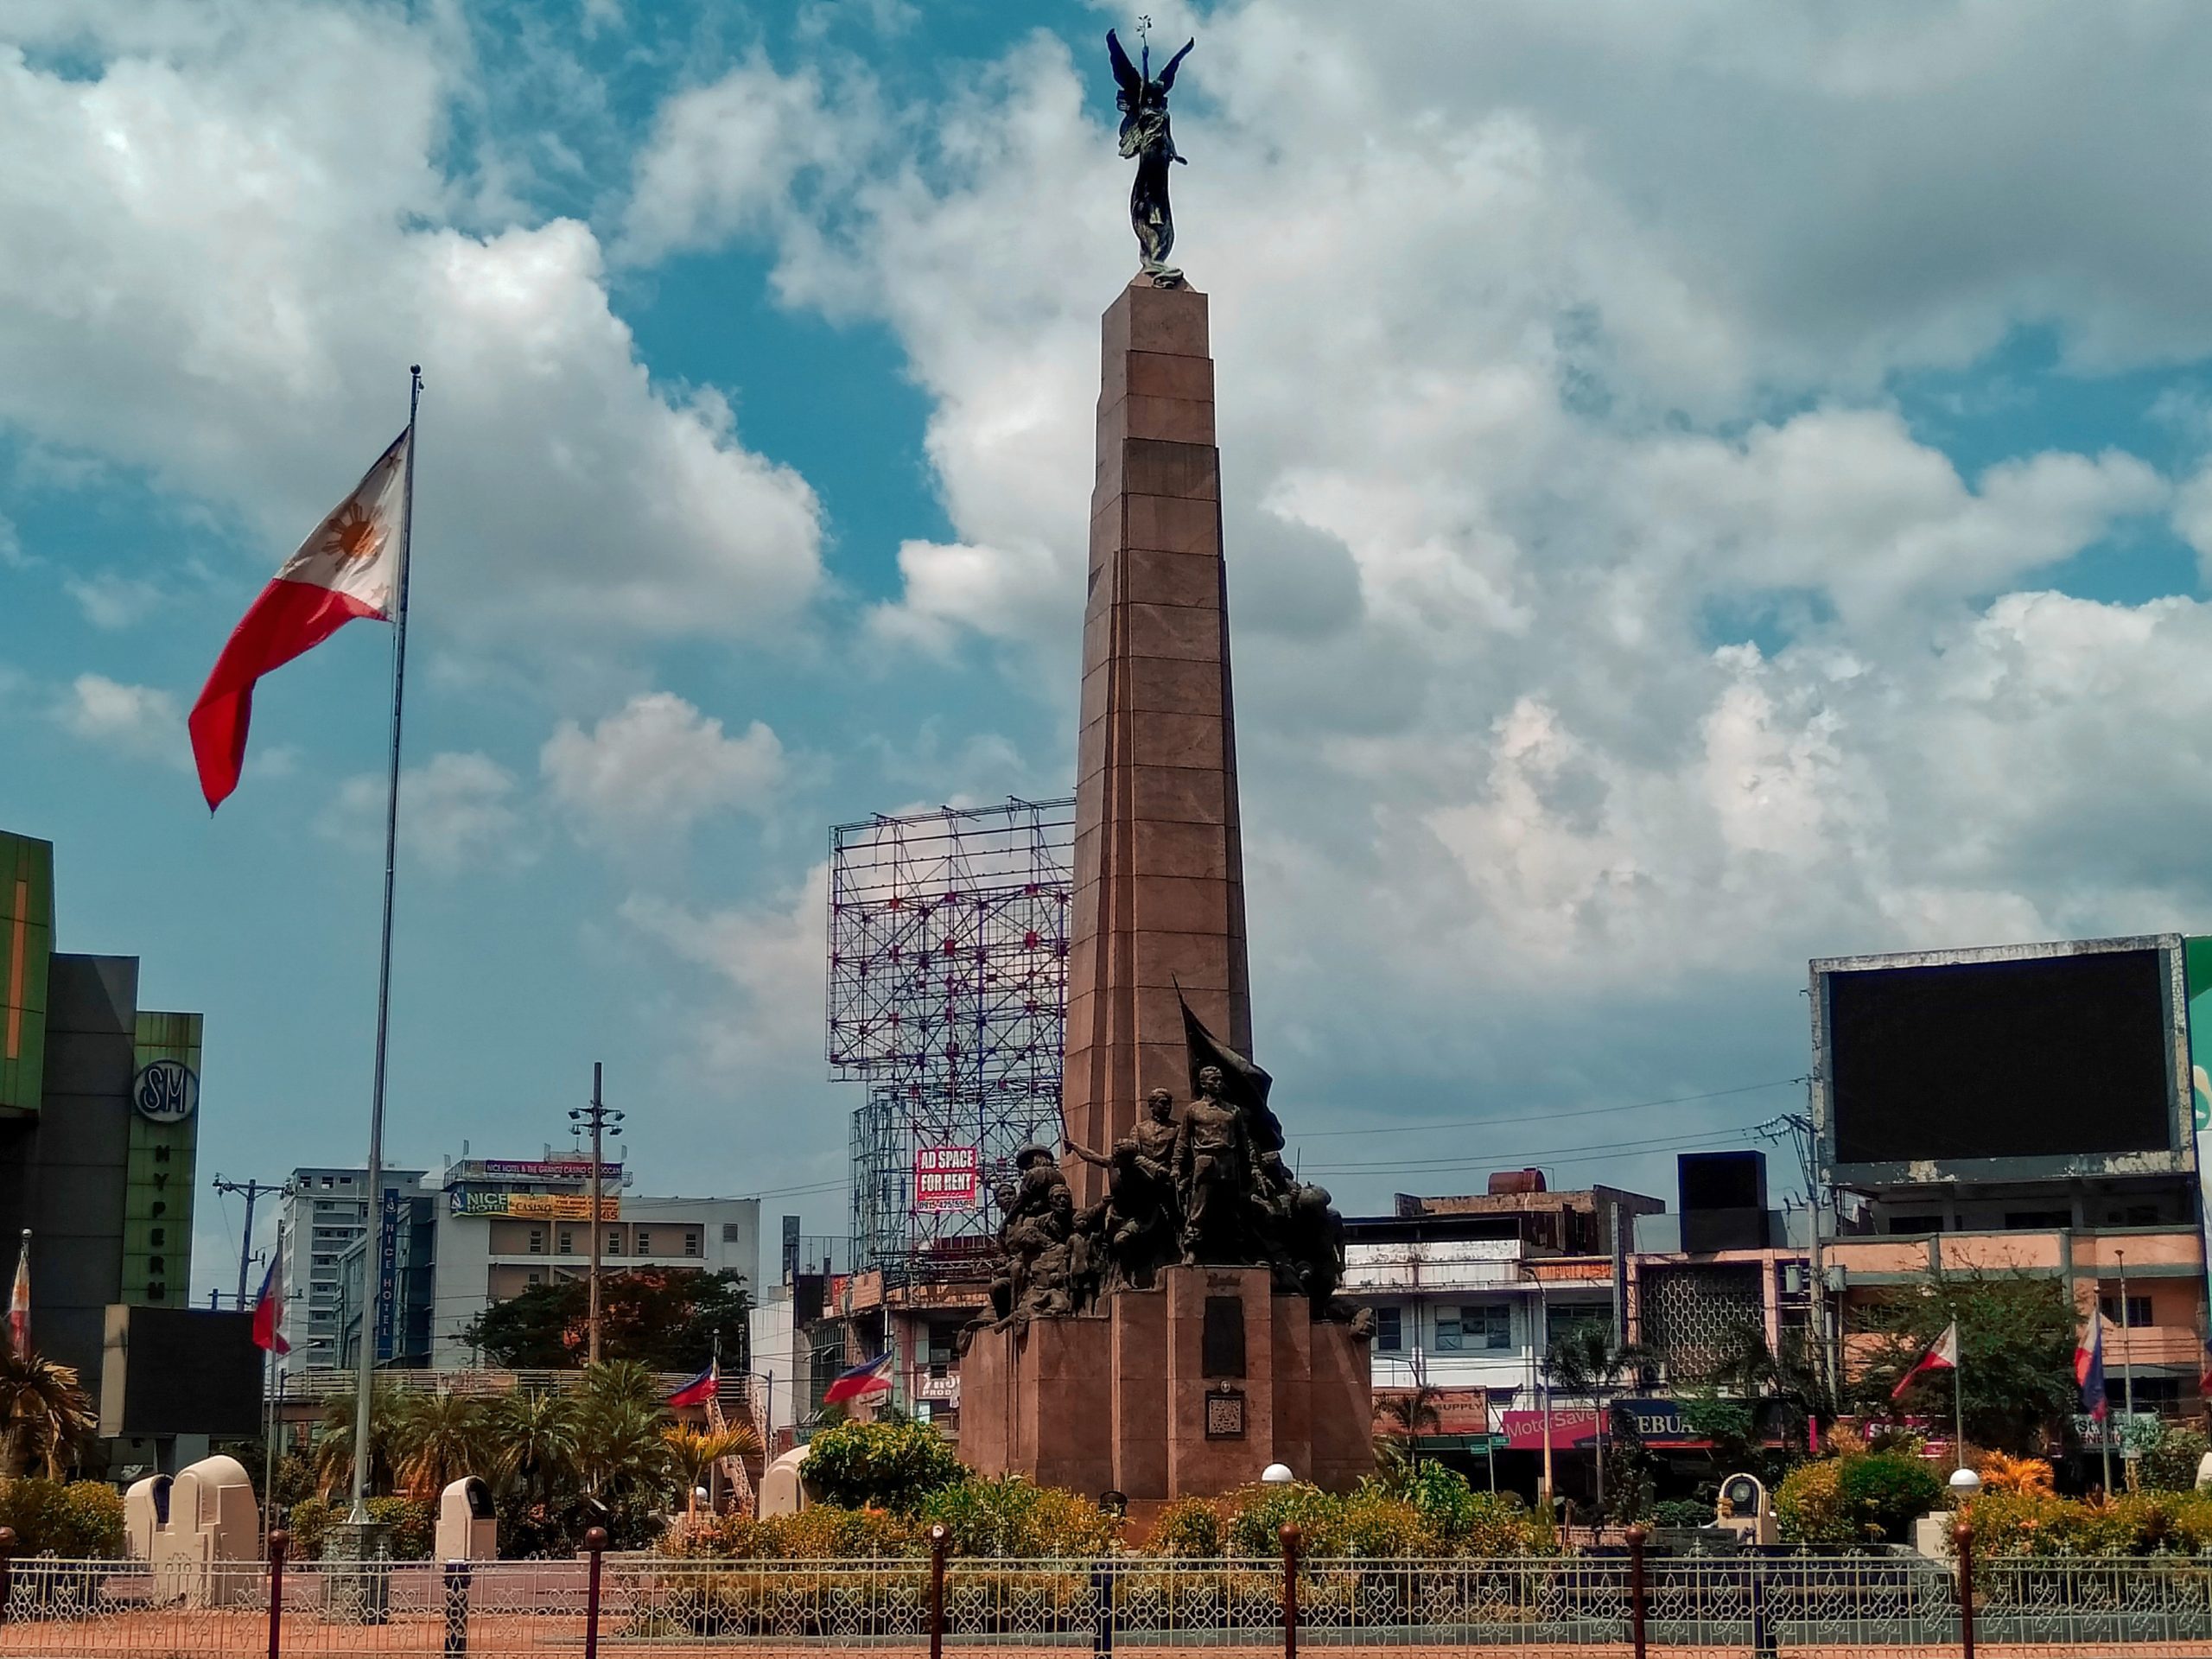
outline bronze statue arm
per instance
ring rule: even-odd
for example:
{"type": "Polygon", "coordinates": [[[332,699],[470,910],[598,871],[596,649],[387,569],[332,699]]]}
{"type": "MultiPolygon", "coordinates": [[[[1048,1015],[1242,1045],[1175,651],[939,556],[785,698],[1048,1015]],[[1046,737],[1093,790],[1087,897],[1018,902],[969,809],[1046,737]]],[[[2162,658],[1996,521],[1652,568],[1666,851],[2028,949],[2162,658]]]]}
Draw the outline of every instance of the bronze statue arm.
{"type": "Polygon", "coordinates": [[[1066,1150],[1085,1162],[1098,1167],[1110,1167],[1111,1156],[1102,1154],[1071,1140],[1064,1141],[1066,1150]]]}

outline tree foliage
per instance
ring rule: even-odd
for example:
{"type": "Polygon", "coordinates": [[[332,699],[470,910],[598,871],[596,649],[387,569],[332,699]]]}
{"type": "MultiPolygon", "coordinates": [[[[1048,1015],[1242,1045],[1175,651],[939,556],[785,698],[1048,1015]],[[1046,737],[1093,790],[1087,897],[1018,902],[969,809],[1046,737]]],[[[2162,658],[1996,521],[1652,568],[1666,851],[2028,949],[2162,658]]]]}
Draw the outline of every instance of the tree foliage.
{"type": "Polygon", "coordinates": [[[877,1507],[903,1515],[913,1513],[928,1495],[961,1478],[965,1472],[951,1444],[931,1425],[912,1421],[846,1422],[822,1428],[812,1438],[800,1472],[827,1503],[854,1508],[877,1507]]]}
{"type": "MultiPolygon", "coordinates": [[[[1891,1391],[1955,1319],[1959,1326],[1960,1363],[1956,1376],[1969,1443],[2020,1454],[2034,1450],[2045,1426],[2071,1412],[2078,1395],[2072,1374],[2076,1314],[2069,1290],[2060,1280],[2012,1273],[1931,1275],[1867,1312],[1867,1333],[1872,1338],[1853,1389],[1861,1402],[1878,1411],[1891,1410],[1891,1391]]],[[[1948,1370],[1923,1373],[1908,1386],[1903,1404],[1907,1409],[1947,1423],[1952,1415],[1954,1377],[1948,1370]]]]}
{"type": "Polygon", "coordinates": [[[20,1476],[40,1474],[54,1480],[74,1465],[97,1433],[97,1413],[74,1368],[51,1361],[33,1351],[21,1356],[0,1342],[0,1473],[20,1476]]]}
{"type": "MultiPolygon", "coordinates": [[[[735,1272],[639,1268],[601,1276],[601,1351],[604,1360],[633,1360],[658,1372],[691,1372],[702,1369],[718,1348],[727,1369],[745,1369],[751,1298],[743,1275],[735,1272]]],[[[462,1337],[493,1364],[522,1370],[572,1369],[584,1364],[588,1350],[588,1284],[583,1279],[565,1279],[535,1287],[485,1310],[465,1330],[462,1337]]]]}

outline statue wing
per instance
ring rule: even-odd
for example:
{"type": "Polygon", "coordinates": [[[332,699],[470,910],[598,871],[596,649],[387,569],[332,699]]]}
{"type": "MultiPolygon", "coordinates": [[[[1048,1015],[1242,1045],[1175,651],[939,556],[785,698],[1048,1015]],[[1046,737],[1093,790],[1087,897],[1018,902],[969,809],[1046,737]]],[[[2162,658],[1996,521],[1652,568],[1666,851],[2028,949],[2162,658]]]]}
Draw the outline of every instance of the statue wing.
{"type": "Polygon", "coordinates": [[[1114,30],[1109,29],[1105,38],[1115,77],[1123,94],[1133,99],[1141,92],[1143,79],[1137,68],[1128,57],[1114,30]]]}
{"type": "Polygon", "coordinates": [[[1178,51],[1161,71],[1158,78],[1158,83],[1163,95],[1171,91],[1179,63],[1196,44],[1194,37],[1178,51]]]}

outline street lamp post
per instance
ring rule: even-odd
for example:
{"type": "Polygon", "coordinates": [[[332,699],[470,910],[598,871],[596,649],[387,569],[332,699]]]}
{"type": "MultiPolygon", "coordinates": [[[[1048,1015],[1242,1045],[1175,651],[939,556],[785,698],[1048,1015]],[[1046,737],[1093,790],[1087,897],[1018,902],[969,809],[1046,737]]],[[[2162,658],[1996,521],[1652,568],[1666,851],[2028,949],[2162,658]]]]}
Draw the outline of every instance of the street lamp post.
{"type": "Polygon", "coordinates": [[[610,1126],[619,1128],[626,1116],[620,1109],[607,1107],[602,1099],[602,1063],[594,1061],[592,1099],[588,1108],[569,1109],[572,1134],[581,1136],[588,1129],[590,1147],[588,1363],[596,1366],[601,1360],[601,1268],[602,1247],[602,1156],[604,1131],[610,1126]]]}

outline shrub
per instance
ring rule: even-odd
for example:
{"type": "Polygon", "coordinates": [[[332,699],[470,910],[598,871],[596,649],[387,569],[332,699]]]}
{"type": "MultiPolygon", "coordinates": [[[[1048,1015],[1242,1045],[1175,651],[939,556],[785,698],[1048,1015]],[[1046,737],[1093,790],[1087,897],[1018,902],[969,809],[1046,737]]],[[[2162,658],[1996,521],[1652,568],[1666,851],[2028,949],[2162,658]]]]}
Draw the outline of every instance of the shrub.
{"type": "MultiPolygon", "coordinates": [[[[370,1520],[388,1528],[387,1544],[393,1560],[427,1560],[435,1546],[435,1504],[429,1501],[390,1497],[372,1497],[365,1500],[370,1520]]],[[[290,1555],[296,1560],[320,1559],[327,1545],[331,1526],[342,1520],[351,1505],[342,1499],[310,1498],[293,1505],[287,1517],[290,1555]]]]}
{"type": "Polygon", "coordinates": [[[821,1430],[812,1439],[800,1472],[827,1503],[852,1508],[877,1507],[911,1516],[929,1494],[959,1480],[966,1472],[951,1445],[930,1424],[912,1421],[835,1424],[821,1430]]]}
{"type": "Polygon", "coordinates": [[[1471,1522],[1459,1541],[1460,1554],[1479,1556],[1558,1554],[1561,1546],[1549,1516],[1527,1509],[1516,1494],[1484,1492],[1472,1494],[1471,1522]]]}
{"type": "Polygon", "coordinates": [[[1188,1497],[1169,1502],[1156,1520],[1146,1547],[1150,1555],[1174,1559],[1217,1559],[1224,1554],[1227,1540],[1227,1522],[1222,1507],[1212,1498],[1188,1497]]]}
{"type": "Polygon", "coordinates": [[[2138,1464],[2139,1483],[2144,1491],[2188,1492],[2195,1491],[2199,1461],[2212,1446],[2212,1443],[2202,1431],[2187,1427],[2167,1427],[2143,1453],[2138,1464]]]}
{"type": "MultiPolygon", "coordinates": [[[[1863,1454],[1850,1459],[1833,1458],[1802,1465],[1784,1478],[1773,1499],[1782,1539],[1789,1542],[1812,1545],[1834,1545],[1864,1541],[1845,1504],[1841,1490],[1841,1472],[1847,1463],[1863,1460],[1863,1454]]],[[[1689,1524],[1703,1524],[1712,1517],[1712,1509],[1699,1504],[1700,1519],[1689,1524]]]]}
{"type": "Polygon", "coordinates": [[[819,1560],[895,1558],[918,1554],[922,1549],[920,1529],[912,1521],[878,1509],[856,1510],[818,1503],[799,1512],[758,1520],[734,1516],[702,1516],[680,1528],[670,1539],[672,1552],[680,1555],[731,1560],[819,1560]]]}
{"type": "Polygon", "coordinates": [[[1229,1495],[1230,1516],[1227,1536],[1228,1554],[1241,1557],[1274,1557],[1281,1552],[1280,1532],[1284,1525],[1295,1522],[1301,1531],[1303,1553],[1313,1557],[1342,1554],[1344,1500],[1304,1481],[1280,1484],[1249,1485],[1229,1495]]]}
{"type": "Polygon", "coordinates": [[[29,1478],[0,1481],[0,1524],[15,1529],[19,1555],[52,1554],[66,1559],[108,1559],[122,1557],[126,1548],[121,1495],[105,1483],[61,1481],[29,1478]]]}
{"type": "Polygon", "coordinates": [[[1457,1470],[1430,1459],[1418,1464],[1397,1484],[1393,1495],[1413,1504],[1441,1544],[1454,1548],[1471,1533],[1483,1508],[1465,1476],[1457,1470]]]}
{"type": "Polygon", "coordinates": [[[971,1476],[933,1491],[922,1501],[917,1525],[925,1537],[930,1526],[942,1523],[949,1529],[951,1550],[961,1555],[1035,1559],[1084,1557],[1110,1552],[1118,1541],[1121,1522],[1091,1501],[1064,1489],[1041,1486],[1014,1473],[991,1479],[971,1476]]]}
{"type": "Polygon", "coordinates": [[[1839,1496],[1846,1512],[1871,1541],[1875,1536],[1891,1543],[1904,1541],[1916,1517],[1942,1507],[1946,1491],[1944,1481],[1921,1459],[1904,1452],[1885,1452],[1843,1460],[1839,1466],[1839,1496]]]}
{"type": "Polygon", "coordinates": [[[2054,1487],[2052,1465],[2045,1459],[2024,1457],[2016,1457],[2000,1452],[1986,1454],[1977,1468],[1986,1491],[1997,1491],[2050,1492],[2054,1487]]]}
{"type": "MultiPolygon", "coordinates": [[[[1710,1523],[1713,1517],[1713,1507],[1692,1499],[1675,1498],[1658,1501],[1651,1507],[1651,1523],[1662,1528],[1687,1529],[1700,1527],[1710,1523]]],[[[1778,1496],[1775,1502],[1778,1511],[1781,1501],[1778,1496]]],[[[1783,1485],[1786,1491],[1789,1483],[1786,1478],[1783,1485]]]]}

